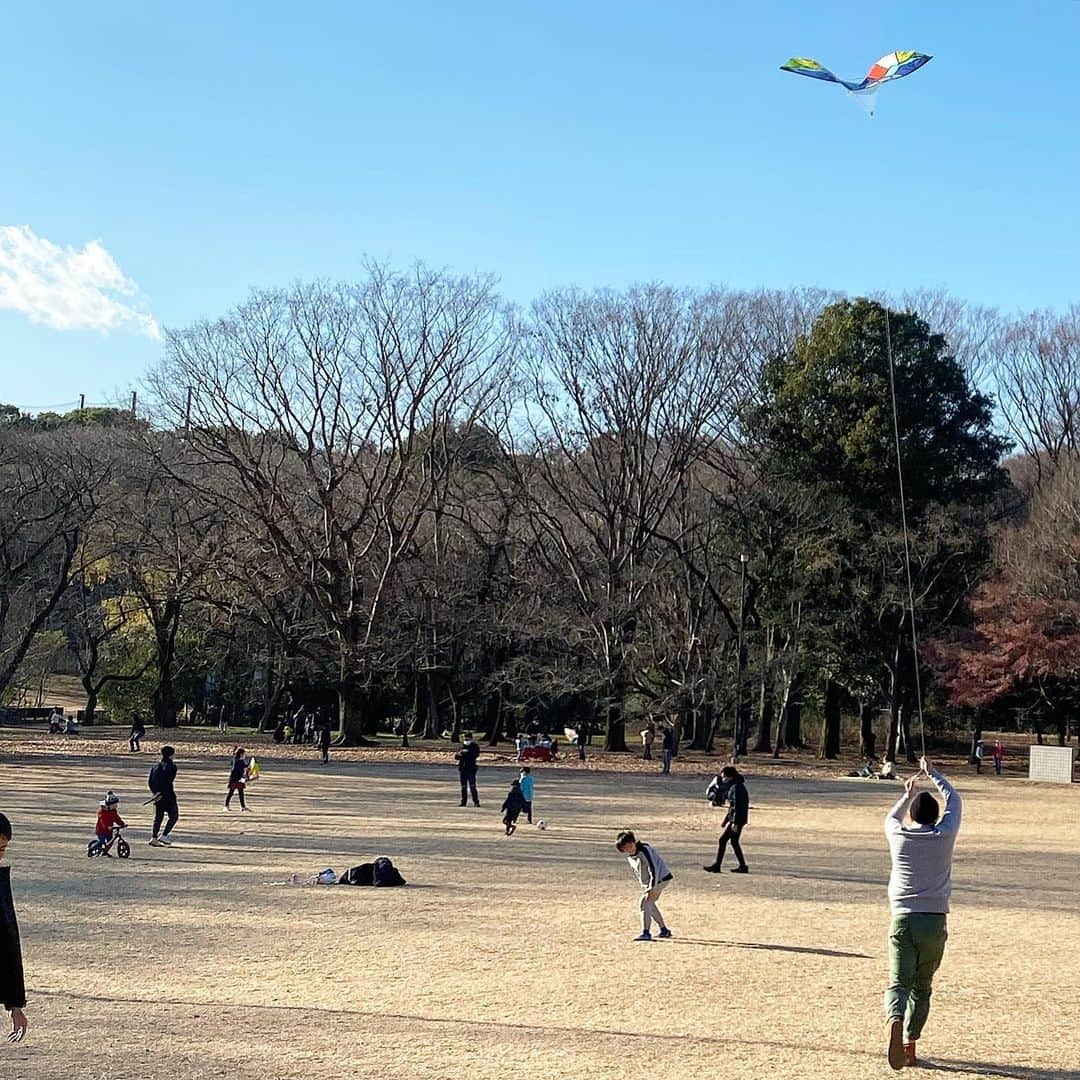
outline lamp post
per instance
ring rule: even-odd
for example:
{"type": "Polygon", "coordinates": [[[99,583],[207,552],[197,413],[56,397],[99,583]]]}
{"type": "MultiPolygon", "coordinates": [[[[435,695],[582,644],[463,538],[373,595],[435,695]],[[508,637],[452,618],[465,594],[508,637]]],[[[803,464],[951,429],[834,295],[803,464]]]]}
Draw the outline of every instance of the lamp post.
{"type": "Polygon", "coordinates": [[[744,697],[744,685],[747,662],[747,652],[745,638],[745,616],[746,578],[749,556],[742,552],[739,557],[740,561],[740,601],[739,606],[737,676],[737,694],[735,728],[735,745],[734,750],[736,758],[747,753],[747,721],[744,697]]]}

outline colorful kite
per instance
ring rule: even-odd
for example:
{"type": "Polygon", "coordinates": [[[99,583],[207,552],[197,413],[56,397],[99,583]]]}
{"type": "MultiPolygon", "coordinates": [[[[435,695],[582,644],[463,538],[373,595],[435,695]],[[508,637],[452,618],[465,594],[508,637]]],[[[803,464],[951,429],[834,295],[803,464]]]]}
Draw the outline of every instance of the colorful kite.
{"type": "Polygon", "coordinates": [[[874,101],[877,90],[884,83],[902,78],[914,72],[932,59],[929,55],[911,51],[897,51],[884,56],[871,66],[865,78],[859,82],[846,81],[839,78],[815,60],[795,56],[780,68],[782,70],[841,85],[851,94],[870,116],[874,116],[874,101]]]}

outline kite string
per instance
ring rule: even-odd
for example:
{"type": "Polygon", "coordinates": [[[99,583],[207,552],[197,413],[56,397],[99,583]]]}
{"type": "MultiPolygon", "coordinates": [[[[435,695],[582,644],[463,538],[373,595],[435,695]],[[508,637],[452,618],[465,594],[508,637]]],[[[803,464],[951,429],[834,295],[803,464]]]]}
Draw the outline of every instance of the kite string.
{"type": "Polygon", "coordinates": [[[909,535],[908,529],[896,392],[894,363],[891,339],[890,314],[886,306],[885,319],[887,353],[899,492],[908,598],[912,639],[914,674],[922,756],[926,753],[922,691],[919,664],[919,649],[915,611],[909,535]]]}

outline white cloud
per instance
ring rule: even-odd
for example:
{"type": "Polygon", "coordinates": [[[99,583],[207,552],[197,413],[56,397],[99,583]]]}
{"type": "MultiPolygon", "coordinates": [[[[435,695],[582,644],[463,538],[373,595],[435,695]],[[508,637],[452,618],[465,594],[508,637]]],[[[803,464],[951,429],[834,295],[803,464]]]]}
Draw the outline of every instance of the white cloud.
{"type": "Polygon", "coordinates": [[[161,336],[157,322],[146,309],[138,285],[124,275],[114,258],[99,241],[91,241],[82,248],[62,247],[36,234],[27,226],[0,226],[0,308],[21,312],[33,321],[60,330],[91,329],[102,333],[129,332],[157,338],[161,336]]]}

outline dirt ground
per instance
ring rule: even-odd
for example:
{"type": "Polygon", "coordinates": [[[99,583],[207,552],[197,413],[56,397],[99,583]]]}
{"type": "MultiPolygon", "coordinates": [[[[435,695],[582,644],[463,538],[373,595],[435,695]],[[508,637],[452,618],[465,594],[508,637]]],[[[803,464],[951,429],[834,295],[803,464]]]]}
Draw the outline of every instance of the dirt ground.
{"type": "MultiPolygon", "coordinates": [[[[31,1080],[169,1080],[210,1077],[536,1078],[875,1077],[890,1074],[883,1056],[887,854],[880,823],[899,786],[812,776],[749,775],[753,813],[746,843],[751,875],[707,875],[719,816],[702,801],[702,776],[537,766],[536,811],[550,826],[503,837],[497,810],[514,771],[487,761],[480,770],[482,809],[459,809],[453,766],[341,759],[323,769],[310,756],[262,754],[263,776],[251,790],[252,814],[221,812],[227,761],[178,743],[180,821],[171,850],[147,847],[149,808],[141,806],[153,753],[132,755],[82,741],[51,750],[7,733],[0,743],[0,807],[15,823],[10,859],[24,945],[31,1032],[22,1046],[0,1045],[0,1076],[31,1080]],[[662,850],[677,877],[662,903],[676,939],[636,945],[636,883],[611,842],[620,827],[632,827],[662,850]],[[292,874],[346,866],[390,854],[411,883],[404,889],[303,888],[281,884],[292,874]],[[133,851],[130,861],[85,858],[98,800],[110,785],[122,793],[133,851]]],[[[937,1069],[958,1076],[1080,1078],[1080,923],[1080,789],[964,774],[965,820],[957,850],[950,940],[921,1050],[937,1069]]]]}

